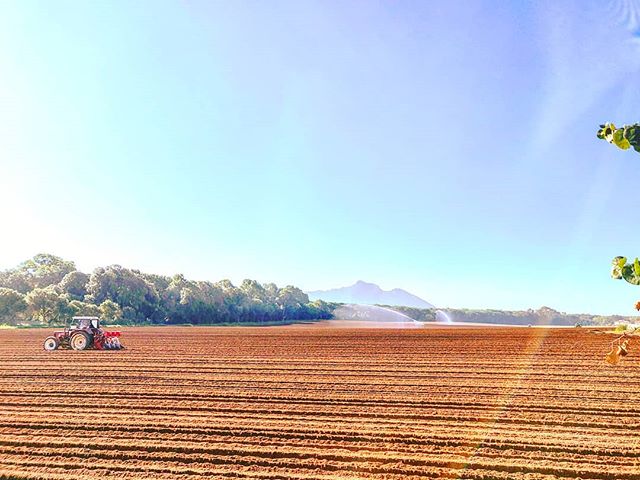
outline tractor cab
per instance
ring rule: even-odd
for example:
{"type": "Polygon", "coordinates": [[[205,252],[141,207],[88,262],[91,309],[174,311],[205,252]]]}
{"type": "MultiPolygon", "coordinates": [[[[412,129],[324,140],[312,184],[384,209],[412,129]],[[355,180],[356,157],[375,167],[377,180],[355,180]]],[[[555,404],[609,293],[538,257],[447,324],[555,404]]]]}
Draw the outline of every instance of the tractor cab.
{"type": "Polygon", "coordinates": [[[84,330],[100,330],[100,319],[97,317],[82,316],[72,317],[75,327],[72,326],[73,329],[84,330]]]}

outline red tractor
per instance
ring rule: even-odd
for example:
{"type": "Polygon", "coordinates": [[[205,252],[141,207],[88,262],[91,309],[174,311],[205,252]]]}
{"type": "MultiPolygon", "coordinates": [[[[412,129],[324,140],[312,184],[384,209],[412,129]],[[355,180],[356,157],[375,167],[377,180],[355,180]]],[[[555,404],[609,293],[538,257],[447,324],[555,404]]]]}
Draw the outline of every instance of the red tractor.
{"type": "Polygon", "coordinates": [[[59,348],[63,348],[77,350],[95,349],[100,350],[119,350],[124,348],[119,339],[121,332],[113,331],[111,332],[103,330],[100,326],[100,319],[97,317],[72,317],[76,325],[71,327],[67,327],[62,331],[58,331],[44,340],[44,349],[48,351],[53,351],[59,348]]]}

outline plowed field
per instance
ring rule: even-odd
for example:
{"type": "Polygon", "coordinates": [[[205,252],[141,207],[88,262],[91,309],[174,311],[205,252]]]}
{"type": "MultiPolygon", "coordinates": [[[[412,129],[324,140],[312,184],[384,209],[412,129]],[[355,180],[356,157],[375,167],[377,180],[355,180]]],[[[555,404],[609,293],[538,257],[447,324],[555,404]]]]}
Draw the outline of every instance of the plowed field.
{"type": "Polygon", "coordinates": [[[179,478],[344,479],[357,478],[396,479],[415,478],[504,479],[640,479],[640,356],[635,349],[620,367],[610,367],[602,361],[611,338],[581,329],[495,328],[365,329],[359,330],[308,326],[267,328],[145,328],[124,330],[125,351],[45,352],[40,345],[48,330],[0,331],[0,479],[179,478]]]}

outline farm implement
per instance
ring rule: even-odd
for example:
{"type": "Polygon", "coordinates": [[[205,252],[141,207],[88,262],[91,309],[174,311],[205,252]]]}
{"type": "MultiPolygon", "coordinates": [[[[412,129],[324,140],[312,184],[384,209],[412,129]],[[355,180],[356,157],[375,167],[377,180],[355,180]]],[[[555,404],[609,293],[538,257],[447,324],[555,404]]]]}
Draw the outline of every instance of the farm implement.
{"type": "Polygon", "coordinates": [[[121,333],[117,331],[107,331],[102,329],[100,325],[100,319],[97,317],[73,317],[76,326],[67,327],[62,331],[55,332],[44,340],[44,349],[48,351],[53,351],[60,348],[78,350],[86,350],[90,349],[101,350],[120,350],[124,348],[119,339],[121,333]]]}

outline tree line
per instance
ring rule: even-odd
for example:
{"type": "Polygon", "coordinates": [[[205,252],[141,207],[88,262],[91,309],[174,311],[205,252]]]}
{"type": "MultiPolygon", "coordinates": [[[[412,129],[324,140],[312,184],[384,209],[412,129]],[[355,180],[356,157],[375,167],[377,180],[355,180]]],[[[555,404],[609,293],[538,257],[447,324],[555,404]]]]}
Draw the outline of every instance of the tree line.
{"type": "MultiPolygon", "coordinates": [[[[517,325],[528,325],[597,326],[612,325],[618,323],[634,323],[637,319],[632,317],[616,315],[607,316],[588,314],[570,314],[557,311],[549,307],[544,306],[536,310],[531,309],[520,311],[511,311],[491,309],[460,309],[448,308],[444,310],[453,322],[517,325]]],[[[386,306],[406,315],[415,320],[425,322],[433,322],[437,320],[437,309],[427,309],[397,306],[386,306]]]]}
{"type": "Polygon", "coordinates": [[[279,287],[272,283],[262,284],[254,280],[245,279],[239,287],[227,279],[215,282],[187,280],[183,275],[166,276],[146,273],[116,265],[96,268],[90,275],[77,270],[74,263],[51,254],[39,254],[15,267],[0,272],[0,324],[18,325],[27,324],[58,325],[75,315],[98,316],[109,323],[138,324],[172,324],[285,323],[295,320],[330,319],[335,305],[319,300],[312,302],[302,290],[293,286],[279,287]]]}

